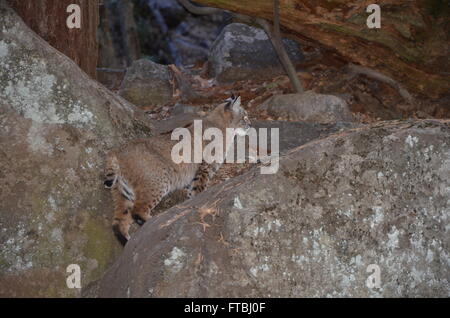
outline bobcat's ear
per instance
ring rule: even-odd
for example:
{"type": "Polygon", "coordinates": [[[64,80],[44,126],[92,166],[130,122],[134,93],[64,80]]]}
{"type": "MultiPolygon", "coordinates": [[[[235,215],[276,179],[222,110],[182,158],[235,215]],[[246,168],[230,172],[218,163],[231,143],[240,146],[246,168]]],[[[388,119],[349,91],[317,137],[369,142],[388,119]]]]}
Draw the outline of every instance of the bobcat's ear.
{"type": "Polygon", "coordinates": [[[241,98],[239,95],[234,101],[232,104],[232,108],[233,112],[238,113],[240,112],[241,108],[241,98]]]}
{"type": "Polygon", "coordinates": [[[232,104],[235,100],[236,99],[234,94],[232,94],[230,98],[229,96],[225,101],[226,105],[224,106],[228,107],[231,107],[232,104]]]}
{"type": "Polygon", "coordinates": [[[233,95],[232,97],[226,100],[227,104],[226,102],[225,109],[228,111],[239,112],[241,103],[241,98],[239,95],[237,98],[233,95]]]}

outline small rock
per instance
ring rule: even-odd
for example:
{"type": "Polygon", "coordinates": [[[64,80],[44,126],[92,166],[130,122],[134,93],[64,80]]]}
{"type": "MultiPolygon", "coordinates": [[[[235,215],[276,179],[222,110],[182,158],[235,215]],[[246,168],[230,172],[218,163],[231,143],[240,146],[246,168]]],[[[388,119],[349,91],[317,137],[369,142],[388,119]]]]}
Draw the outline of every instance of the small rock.
{"type": "Polygon", "coordinates": [[[170,74],[167,66],[155,63],[146,59],[141,59],[134,62],[128,69],[120,89],[119,94],[126,99],[137,106],[159,105],[164,104],[170,101],[172,97],[172,86],[170,82],[170,74]]]}
{"type": "Polygon", "coordinates": [[[350,111],[346,102],[342,99],[336,96],[330,95],[318,94],[312,91],[308,91],[301,94],[295,94],[277,95],[273,96],[261,105],[260,109],[267,111],[268,115],[275,117],[282,117],[289,120],[322,123],[349,122],[356,121],[350,111]]]}
{"type": "MultiPolygon", "coordinates": [[[[210,53],[209,59],[211,75],[215,76],[219,82],[231,82],[239,80],[252,79],[270,78],[284,73],[284,70],[272,45],[265,32],[261,29],[238,23],[234,23],[225,27],[214,43],[210,53]]],[[[298,44],[292,40],[284,39],[283,41],[290,57],[294,63],[304,59],[303,55],[298,44]]]]}

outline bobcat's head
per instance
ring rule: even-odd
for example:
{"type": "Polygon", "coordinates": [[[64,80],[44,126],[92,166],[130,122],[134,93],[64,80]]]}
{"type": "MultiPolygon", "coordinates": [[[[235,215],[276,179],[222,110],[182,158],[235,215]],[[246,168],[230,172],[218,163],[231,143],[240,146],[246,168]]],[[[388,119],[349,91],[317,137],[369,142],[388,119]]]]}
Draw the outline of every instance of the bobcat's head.
{"type": "Polygon", "coordinates": [[[223,103],[216,107],[207,117],[208,120],[216,125],[216,127],[227,128],[235,128],[237,134],[241,135],[245,135],[250,127],[250,121],[247,113],[245,109],[241,107],[241,100],[240,96],[236,97],[234,95],[229,98],[223,103]]]}

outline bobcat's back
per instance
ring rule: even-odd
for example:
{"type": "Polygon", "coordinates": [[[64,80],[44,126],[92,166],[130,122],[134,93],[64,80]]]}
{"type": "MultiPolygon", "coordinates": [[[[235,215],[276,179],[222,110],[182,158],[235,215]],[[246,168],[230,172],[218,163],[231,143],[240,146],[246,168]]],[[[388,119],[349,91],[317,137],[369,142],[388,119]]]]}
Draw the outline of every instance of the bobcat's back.
{"type": "MultiPolygon", "coordinates": [[[[116,184],[120,186],[120,181],[127,184],[133,191],[142,188],[152,191],[163,188],[172,191],[183,187],[192,179],[198,164],[188,164],[184,163],[176,164],[171,160],[171,151],[176,142],[171,140],[169,136],[158,136],[142,140],[137,140],[132,142],[119,151],[113,151],[107,155],[106,176],[105,186],[112,188],[116,184]]],[[[127,196],[126,189],[124,195],[127,196]]]]}

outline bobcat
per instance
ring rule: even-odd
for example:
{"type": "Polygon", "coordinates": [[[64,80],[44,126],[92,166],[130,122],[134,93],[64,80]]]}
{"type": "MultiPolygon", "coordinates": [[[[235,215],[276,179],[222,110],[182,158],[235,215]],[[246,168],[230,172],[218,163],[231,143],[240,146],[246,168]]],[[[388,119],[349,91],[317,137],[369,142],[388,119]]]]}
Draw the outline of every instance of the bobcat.
{"type": "MultiPolygon", "coordinates": [[[[172,147],[178,142],[170,139],[170,135],[162,135],[154,137],[132,141],[123,148],[112,151],[107,155],[104,186],[111,189],[114,203],[113,231],[121,243],[125,244],[130,239],[129,230],[134,218],[140,226],[150,218],[150,212],[163,198],[172,191],[185,188],[189,197],[204,190],[208,182],[219,168],[221,163],[208,164],[204,161],[200,163],[174,163],[171,157],[172,147]]],[[[225,137],[226,128],[241,128],[247,131],[251,126],[246,112],[241,106],[241,98],[233,96],[218,106],[203,119],[203,130],[212,127],[219,128],[225,137]]],[[[193,136],[193,125],[187,127],[193,136]]]]}

